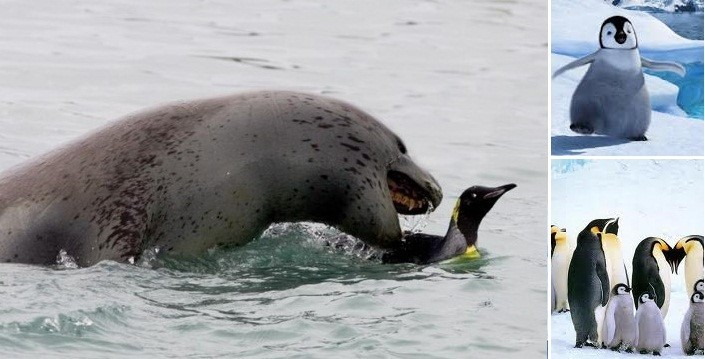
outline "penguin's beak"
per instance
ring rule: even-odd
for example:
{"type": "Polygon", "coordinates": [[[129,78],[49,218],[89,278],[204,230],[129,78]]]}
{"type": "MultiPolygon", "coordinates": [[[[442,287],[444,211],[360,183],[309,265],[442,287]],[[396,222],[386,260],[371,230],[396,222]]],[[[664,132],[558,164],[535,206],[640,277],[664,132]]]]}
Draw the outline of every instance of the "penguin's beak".
{"type": "Polygon", "coordinates": [[[492,199],[497,198],[503,195],[503,194],[516,187],[516,184],[511,183],[513,184],[509,184],[498,187],[487,193],[481,198],[485,199],[492,199]]]}
{"type": "Polygon", "coordinates": [[[682,260],[685,258],[686,254],[685,250],[681,242],[679,241],[674,248],[669,250],[665,255],[673,273],[678,274],[678,267],[682,260]]]}
{"type": "Polygon", "coordinates": [[[616,42],[620,44],[624,44],[625,40],[626,42],[627,37],[626,33],[624,31],[620,31],[616,33],[614,37],[616,42]]]}

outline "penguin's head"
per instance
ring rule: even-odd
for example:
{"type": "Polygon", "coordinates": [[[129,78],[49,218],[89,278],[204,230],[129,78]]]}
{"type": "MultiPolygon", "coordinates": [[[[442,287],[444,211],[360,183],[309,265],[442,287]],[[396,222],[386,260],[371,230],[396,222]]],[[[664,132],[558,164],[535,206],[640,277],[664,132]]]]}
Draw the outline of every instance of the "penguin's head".
{"type": "Polygon", "coordinates": [[[636,34],[630,21],[626,18],[622,16],[614,16],[605,20],[602,25],[600,31],[600,47],[604,49],[634,49],[638,47],[636,34]]]}
{"type": "Polygon", "coordinates": [[[697,235],[690,235],[680,239],[673,248],[671,255],[670,253],[669,261],[672,268],[672,272],[678,274],[677,270],[680,263],[686,256],[690,252],[696,248],[699,248],[702,253],[703,247],[703,236],[697,235]]]}
{"type": "Polygon", "coordinates": [[[699,279],[694,285],[693,287],[694,291],[703,293],[704,292],[703,279],[699,279]]]}
{"type": "Polygon", "coordinates": [[[699,292],[697,291],[693,293],[691,297],[691,303],[703,303],[704,296],[702,292],[699,292]]]}
{"type": "Polygon", "coordinates": [[[611,218],[606,218],[604,219],[595,219],[588,223],[584,230],[588,230],[594,234],[601,233],[603,232],[605,228],[608,223],[613,221],[615,219],[611,218]]]}
{"type": "Polygon", "coordinates": [[[631,292],[631,288],[625,284],[623,283],[619,283],[613,287],[612,292],[613,295],[620,295],[627,294],[631,292]]]}
{"type": "Polygon", "coordinates": [[[451,217],[452,224],[454,224],[466,238],[468,245],[473,245],[477,235],[477,230],[481,221],[501,196],[517,186],[514,184],[508,184],[497,187],[473,186],[463,192],[457,201],[451,217]]]}
{"type": "Polygon", "coordinates": [[[619,217],[612,219],[606,223],[603,229],[603,233],[607,233],[617,235],[618,233],[619,226],[618,221],[619,221],[619,217]]]}
{"type": "Polygon", "coordinates": [[[650,293],[643,293],[640,297],[639,299],[639,303],[642,304],[647,302],[651,302],[655,300],[655,296],[650,293]]]}

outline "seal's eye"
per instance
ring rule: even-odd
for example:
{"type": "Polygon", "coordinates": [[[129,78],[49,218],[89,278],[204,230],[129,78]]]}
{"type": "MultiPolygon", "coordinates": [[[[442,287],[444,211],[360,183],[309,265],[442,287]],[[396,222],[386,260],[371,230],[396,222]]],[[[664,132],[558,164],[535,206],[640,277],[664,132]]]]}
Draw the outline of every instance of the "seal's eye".
{"type": "Polygon", "coordinates": [[[397,139],[397,143],[399,151],[403,154],[406,154],[407,152],[407,150],[403,142],[398,138],[397,139]]]}

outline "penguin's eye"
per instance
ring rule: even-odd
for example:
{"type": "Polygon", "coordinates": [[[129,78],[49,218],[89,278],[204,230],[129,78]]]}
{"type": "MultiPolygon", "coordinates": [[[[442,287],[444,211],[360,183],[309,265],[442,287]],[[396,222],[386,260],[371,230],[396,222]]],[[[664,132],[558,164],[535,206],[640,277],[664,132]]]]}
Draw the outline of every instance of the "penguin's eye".
{"type": "Polygon", "coordinates": [[[627,33],[631,34],[631,30],[629,29],[628,28],[627,33]]]}
{"type": "Polygon", "coordinates": [[[612,35],[612,31],[607,31],[607,35],[612,35]]]}

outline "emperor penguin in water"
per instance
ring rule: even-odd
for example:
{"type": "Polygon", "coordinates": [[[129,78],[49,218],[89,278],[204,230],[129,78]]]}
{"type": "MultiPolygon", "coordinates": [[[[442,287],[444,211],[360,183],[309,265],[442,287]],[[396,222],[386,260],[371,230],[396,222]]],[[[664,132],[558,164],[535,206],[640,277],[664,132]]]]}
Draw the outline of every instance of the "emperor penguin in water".
{"type": "MultiPolygon", "coordinates": [[[[619,217],[608,221],[602,232],[601,239],[602,248],[605,255],[607,269],[610,286],[613,288],[616,284],[621,283],[626,284],[628,287],[630,284],[623,258],[621,241],[617,235],[619,226],[619,217]]],[[[613,295],[614,291],[610,293],[613,295]]]]}
{"type": "Polygon", "coordinates": [[[553,74],[553,78],[571,69],[590,64],[589,68],[574,92],[570,107],[571,130],[581,134],[600,134],[637,141],[647,140],[645,134],[650,124],[651,114],[651,104],[642,69],[644,67],[657,71],[670,71],[685,76],[685,69],[679,64],[671,62],[660,62],[647,59],[640,55],[635,31],[630,21],[623,16],[614,16],[605,20],[601,27],[599,37],[600,49],[595,52],[561,67],[553,74]]]}
{"type": "Polygon", "coordinates": [[[552,245],[551,258],[551,273],[552,287],[555,293],[555,303],[554,310],[560,313],[568,312],[568,271],[572,253],[572,249],[565,229],[555,226],[551,226],[551,241],[552,245]]]}
{"type": "Polygon", "coordinates": [[[626,349],[627,353],[632,351],[636,335],[636,325],[632,298],[630,294],[631,289],[625,283],[618,283],[613,287],[609,301],[605,312],[605,316],[602,328],[602,338],[604,346],[616,351],[618,351],[622,348],[626,349]]]}
{"type": "Polygon", "coordinates": [[[684,353],[688,355],[692,355],[699,351],[703,352],[703,324],[704,317],[703,314],[703,301],[704,297],[702,292],[696,291],[690,296],[690,306],[684,316],[681,328],[681,342],[684,353]]]}
{"type": "Polygon", "coordinates": [[[578,234],[576,247],[573,253],[568,272],[568,295],[571,317],[576,334],[576,342],[575,347],[579,348],[585,345],[596,346],[601,342],[597,334],[601,332],[599,324],[604,318],[604,308],[608,302],[610,290],[604,252],[603,254],[600,237],[605,225],[610,219],[597,219],[592,221],[578,234]],[[597,310],[603,308],[602,314],[597,310]]]}
{"type": "Polygon", "coordinates": [[[453,210],[446,235],[442,236],[420,233],[405,233],[400,244],[396,248],[386,251],[382,256],[382,262],[387,263],[406,263],[427,264],[441,261],[458,256],[463,256],[467,258],[479,258],[480,254],[476,247],[479,226],[482,220],[499,199],[508,191],[517,186],[512,183],[497,187],[473,186],[465,190],[458,199],[453,210]]]}
{"type": "Polygon", "coordinates": [[[641,241],[637,246],[635,250],[633,259],[632,284],[632,291],[636,308],[639,309],[641,294],[649,292],[655,295],[655,304],[659,308],[664,319],[668,311],[670,301],[671,283],[671,265],[670,258],[672,257],[671,248],[664,240],[656,237],[648,237],[641,241]]]}
{"type": "Polygon", "coordinates": [[[696,282],[703,279],[703,236],[699,235],[690,235],[680,239],[673,248],[674,249],[671,258],[673,262],[673,269],[678,275],[678,267],[681,261],[685,258],[685,271],[684,275],[685,283],[689,297],[693,294],[696,282]]]}
{"type": "Polygon", "coordinates": [[[660,355],[660,351],[666,345],[666,330],[664,320],[654,300],[655,299],[652,293],[642,293],[638,298],[639,306],[636,312],[636,337],[635,348],[642,354],[646,354],[651,352],[655,355],[660,355]]]}

